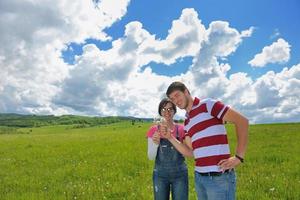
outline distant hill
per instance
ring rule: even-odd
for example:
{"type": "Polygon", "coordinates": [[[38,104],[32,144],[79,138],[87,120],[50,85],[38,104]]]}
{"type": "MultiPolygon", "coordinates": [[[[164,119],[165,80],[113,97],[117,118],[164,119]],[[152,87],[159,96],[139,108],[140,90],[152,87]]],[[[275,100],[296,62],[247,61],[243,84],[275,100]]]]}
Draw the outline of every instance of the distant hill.
{"type": "Polygon", "coordinates": [[[74,124],[85,126],[94,126],[104,124],[109,124],[124,121],[151,121],[152,119],[143,118],[127,117],[110,116],[108,117],[90,117],[86,116],[68,115],[57,116],[51,115],[30,115],[14,114],[8,113],[10,114],[0,114],[0,126],[17,127],[37,127],[51,125],[76,125],[74,124]]]}

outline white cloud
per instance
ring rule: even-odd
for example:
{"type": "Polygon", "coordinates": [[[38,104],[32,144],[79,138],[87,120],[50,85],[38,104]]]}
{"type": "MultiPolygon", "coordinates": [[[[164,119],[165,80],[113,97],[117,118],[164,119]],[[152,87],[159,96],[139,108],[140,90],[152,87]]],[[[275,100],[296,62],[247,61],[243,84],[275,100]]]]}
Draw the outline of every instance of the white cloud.
{"type": "Polygon", "coordinates": [[[287,62],[290,58],[290,45],[283,39],[281,38],[276,41],[272,45],[264,47],[261,53],[255,55],[255,57],[250,61],[247,63],[249,64],[253,67],[264,67],[266,64],[271,63],[283,63],[287,62]]]}
{"type": "Polygon", "coordinates": [[[166,76],[160,76],[155,74],[148,68],[143,72],[140,68],[152,62],[163,62],[167,64],[174,62],[176,59],[190,55],[194,55],[199,51],[201,42],[204,39],[205,29],[197,17],[197,13],[192,9],[184,9],[179,19],[174,21],[168,35],[165,40],[157,39],[142,27],[141,23],[136,21],[128,23],[125,27],[125,33],[123,37],[112,42],[112,48],[103,52],[94,45],[85,45],[83,54],[77,57],[75,67],[70,71],[70,75],[63,84],[61,92],[57,94],[54,103],[90,114],[113,115],[153,116],[156,111],[157,105],[153,106],[149,101],[152,99],[158,101],[171,78],[166,76]],[[146,102],[149,106],[140,106],[146,102]],[[173,53],[166,55],[167,50],[173,53]],[[140,84],[146,80],[148,82],[140,84]]]}
{"type": "MultiPolygon", "coordinates": [[[[134,57],[130,56],[117,57],[114,62],[107,56],[106,52],[101,52],[94,44],[89,44],[84,47],[84,51],[82,56],[78,57],[77,62],[78,62],[70,72],[70,76],[63,82],[61,93],[58,94],[55,99],[55,103],[61,105],[72,108],[81,112],[89,114],[102,114],[102,113],[111,115],[115,113],[115,109],[108,109],[113,102],[111,97],[113,94],[111,89],[112,85],[120,84],[121,85],[128,80],[128,76],[134,68],[134,57]],[[103,112],[103,108],[107,112],[103,112]]],[[[118,55],[118,50],[112,49],[109,55],[116,58],[118,55]]]]}
{"type": "Polygon", "coordinates": [[[226,77],[227,72],[229,71],[231,67],[228,63],[220,63],[219,60],[223,60],[229,55],[235,52],[235,51],[242,41],[243,37],[249,37],[252,32],[252,28],[245,30],[240,34],[236,29],[229,27],[228,22],[219,21],[215,21],[210,24],[207,30],[207,39],[203,43],[201,48],[198,54],[194,59],[191,71],[194,75],[195,79],[195,83],[199,88],[203,88],[196,94],[203,96],[211,96],[218,97],[225,93],[228,84],[230,84],[228,79],[226,77]]]}
{"type": "MultiPolygon", "coordinates": [[[[41,114],[61,114],[65,113],[91,115],[126,115],[140,117],[152,117],[157,115],[157,107],[168,86],[172,81],[179,80],[184,82],[193,94],[200,97],[210,97],[220,99],[245,114],[253,122],[297,121],[300,117],[300,98],[298,92],[300,88],[300,64],[284,69],[278,73],[270,71],[253,81],[247,73],[234,73],[228,76],[231,67],[227,60],[230,55],[234,54],[245,37],[250,37],[254,31],[253,27],[240,31],[230,26],[228,22],[220,21],[211,22],[207,30],[198,17],[198,13],[193,9],[184,9],[178,19],[174,20],[166,38],[158,38],[143,27],[141,22],[135,21],[128,23],[125,27],[125,35],[113,40],[111,49],[105,50],[100,50],[93,44],[83,45],[83,54],[77,56],[74,65],[66,65],[61,58],[61,50],[65,48],[67,43],[74,42],[80,43],[89,38],[95,38],[101,40],[112,40],[103,30],[111,25],[125,14],[129,1],[124,1],[116,3],[109,0],[100,2],[96,7],[92,2],[82,1],[48,1],[41,3],[33,1],[1,1],[0,11],[1,35],[0,42],[4,45],[0,50],[0,112],[21,112],[41,114]],[[188,56],[193,57],[193,63],[185,74],[170,77],[156,74],[151,69],[151,62],[162,63],[169,65],[188,56]]],[[[283,62],[289,57],[290,45],[281,38],[275,43],[263,49],[262,54],[266,63],[271,56],[265,56],[270,54],[263,52],[272,52],[272,59],[276,58],[278,62],[283,62]]],[[[178,116],[184,116],[184,111],[178,111],[178,116]]]]}
{"type": "MultiPolygon", "coordinates": [[[[239,93],[244,100],[237,104],[240,110],[241,110],[248,116],[251,121],[255,123],[278,122],[292,122],[299,121],[300,117],[300,98],[299,94],[300,88],[300,64],[292,66],[289,70],[288,68],[284,68],[281,72],[277,73],[270,71],[260,77],[248,87],[245,88],[244,93],[239,93]]],[[[239,82],[240,84],[244,82],[239,82]]]]}
{"type": "Polygon", "coordinates": [[[65,45],[71,42],[82,42],[88,38],[93,38],[101,40],[106,40],[111,38],[103,32],[103,29],[110,26],[125,14],[128,1],[117,1],[105,0],[98,3],[98,10],[92,1],[69,1],[65,0],[45,1],[41,2],[36,0],[29,1],[3,0],[0,7],[0,22],[1,26],[0,33],[1,37],[0,62],[1,66],[0,83],[0,112],[7,112],[56,113],[63,113],[68,111],[52,105],[52,98],[60,91],[60,87],[62,83],[69,74],[70,66],[66,65],[61,58],[61,50],[65,48],[65,45]]]}
{"type": "Polygon", "coordinates": [[[206,35],[204,26],[198,18],[197,12],[193,9],[184,9],[179,19],[173,21],[171,29],[167,32],[169,33],[165,40],[157,39],[159,40],[154,40],[154,37],[150,38],[143,43],[140,48],[140,53],[143,55],[141,59],[141,64],[146,64],[151,60],[158,63],[164,63],[168,65],[175,63],[177,59],[182,58],[188,56],[195,56],[199,50],[201,46],[202,41],[205,39],[206,35]]]}
{"type": "Polygon", "coordinates": [[[199,50],[201,46],[200,46],[202,42],[205,38],[205,27],[201,23],[201,22],[198,18],[197,12],[193,9],[184,9],[179,19],[173,21],[171,29],[169,30],[169,34],[164,42],[165,43],[162,49],[160,49],[161,53],[163,59],[166,64],[170,64],[174,62],[178,58],[188,56],[194,56],[199,50]]]}

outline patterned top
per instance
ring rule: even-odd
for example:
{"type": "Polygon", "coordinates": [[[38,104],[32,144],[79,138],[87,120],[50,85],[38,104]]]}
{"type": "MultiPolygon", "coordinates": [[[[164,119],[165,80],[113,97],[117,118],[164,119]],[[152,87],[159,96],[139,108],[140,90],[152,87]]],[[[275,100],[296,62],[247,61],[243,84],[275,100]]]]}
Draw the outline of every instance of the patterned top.
{"type": "Polygon", "coordinates": [[[201,173],[210,172],[217,172],[221,171],[217,165],[220,160],[225,159],[230,157],[230,151],[227,136],[226,130],[222,120],[229,107],[223,104],[222,102],[211,99],[205,99],[201,100],[195,97],[191,111],[188,113],[186,113],[186,117],[184,125],[184,129],[186,133],[191,139],[194,157],[195,157],[195,170],[201,173]]]}

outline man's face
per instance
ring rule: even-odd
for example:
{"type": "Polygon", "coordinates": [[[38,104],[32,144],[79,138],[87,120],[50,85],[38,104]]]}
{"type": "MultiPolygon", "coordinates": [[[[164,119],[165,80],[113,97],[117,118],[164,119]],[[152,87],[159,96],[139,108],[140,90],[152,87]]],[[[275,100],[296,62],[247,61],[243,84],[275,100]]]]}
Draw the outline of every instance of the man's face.
{"type": "Polygon", "coordinates": [[[181,109],[186,109],[188,104],[188,99],[184,92],[177,90],[175,91],[173,91],[169,96],[170,100],[178,107],[181,109]]]}

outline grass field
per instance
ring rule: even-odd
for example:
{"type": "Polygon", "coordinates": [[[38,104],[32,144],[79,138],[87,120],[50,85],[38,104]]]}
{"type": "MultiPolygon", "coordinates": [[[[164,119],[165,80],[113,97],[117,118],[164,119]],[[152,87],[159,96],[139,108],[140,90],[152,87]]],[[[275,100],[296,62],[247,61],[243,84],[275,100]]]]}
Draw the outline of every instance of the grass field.
{"type": "MultiPolygon", "coordinates": [[[[58,126],[27,129],[22,129],[22,134],[0,134],[0,200],[28,199],[32,200],[49,199],[53,200],[66,199],[119,199],[148,200],[153,199],[152,188],[152,177],[153,161],[148,161],[146,152],[147,146],[145,135],[150,123],[136,123],[134,126],[127,122],[113,124],[90,128],[72,129],[68,126],[58,126]]],[[[300,199],[300,123],[296,124],[251,125],[250,130],[249,143],[245,163],[236,169],[238,178],[237,193],[237,199],[245,200],[282,199],[300,199]]],[[[196,200],[193,179],[193,159],[188,159],[190,182],[190,200],[196,200]]],[[[230,145],[233,151],[235,143],[235,137],[232,126],[228,125],[230,145]]]]}

